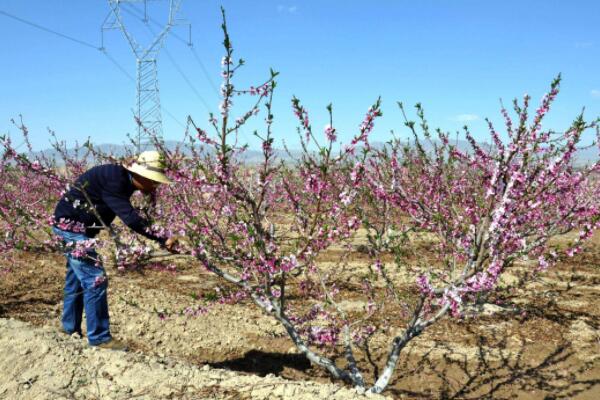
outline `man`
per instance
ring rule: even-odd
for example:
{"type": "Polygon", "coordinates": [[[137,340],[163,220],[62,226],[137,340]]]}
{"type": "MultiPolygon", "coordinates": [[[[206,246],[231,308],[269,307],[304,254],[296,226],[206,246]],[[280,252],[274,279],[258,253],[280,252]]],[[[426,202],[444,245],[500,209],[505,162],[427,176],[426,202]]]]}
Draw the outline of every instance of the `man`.
{"type": "MultiPolygon", "coordinates": [[[[140,216],[130,203],[130,196],[137,190],[150,195],[162,183],[171,183],[165,174],[164,158],[157,151],[146,151],[140,154],[136,162],[129,166],[110,164],[93,167],[80,176],[73,187],[62,197],[56,206],[54,232],[62,238],[65,243],[85,241],[95,237],[101,229],[109,227],[116,215],[132,230],[165,246],[168,250],[172,250],[176,241],[174,237],[166,239],[155,236],[148,230],[149,222],[140,216]]],[[[109,327],[109,318],[107,298],[107,281],[104,269],[98,260],[97,253],[92,249],[88,249],[85,256],[81,256],[81,248],[76,254],[72,243],[66,252],[67,263],[62,320],[62,328],[67,334],[81,333],[82,312],[85,308],[88,340],[90,345],[119,350],[127,350],[126,346],[121,342],[112,338],[109,327]]]]}

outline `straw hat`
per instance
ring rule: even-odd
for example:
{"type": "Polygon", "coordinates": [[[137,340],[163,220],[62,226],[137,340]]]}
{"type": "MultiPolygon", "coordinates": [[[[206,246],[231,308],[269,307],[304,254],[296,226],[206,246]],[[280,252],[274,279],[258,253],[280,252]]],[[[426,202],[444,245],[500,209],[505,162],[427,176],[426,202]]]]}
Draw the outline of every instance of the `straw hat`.
{"type": "Polygon", "coordinates": [[[128,166],[126,164],[125,168],[131,172],[156,182],[165,183],[171,183],[171,181],[165,174],[165,163],[163,155],[156,151],[145,151],[140,154],[135,162],[128,166]]]}

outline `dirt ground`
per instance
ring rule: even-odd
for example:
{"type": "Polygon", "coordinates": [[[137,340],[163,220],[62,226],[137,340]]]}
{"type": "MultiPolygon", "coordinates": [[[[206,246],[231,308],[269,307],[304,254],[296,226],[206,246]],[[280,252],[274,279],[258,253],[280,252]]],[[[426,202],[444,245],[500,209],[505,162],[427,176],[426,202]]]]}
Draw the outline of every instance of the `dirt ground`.
{"type": "MultiPolygon", "coordinates": [[[[215,305],[205,314],[195,317],[185,315],[185,309],[203,304],[202,299],[213,296],[218,280],[194,265],[182,266],[175,273],[152,271],[110,275],[109,300],[113,335],[127,342],[134,351],[127,354],[88,349],[84,339],[71,338],[58,333],[65,259],[58,255],[21,254],[10,258],[11,265],[0,258],[0,367],[3,371],[0,381],[0,398],[229,398],[360,398],[356,392],[345,389],[297,353],[281,327],[249,304],[215,305]],[[40,349],[58,347],[61,351],[40,353],[40,349]],[[46,374],[48,370],[57,371],[55,382],[46,374]],[[161,368],[165,375],[153,374],[161,368]],[[36,364],[39,369],[26,368],[36,364]]],[[[442,399],[600,399],[600,239],[597,235],[583,253],[558,265],[516,293],[503,295],[502,306],[484,304],[482,316],[460,320],[446,318],[409,344],[401,356],[400,364],[390,388],[383,394],[393,398],[442,399]]],[[[382,366],[384,351],[361,355],[382,366]]],[[[370,347],[386,349],[390,344],[375,336],[370,347]]],[[[374,366],[369,373],[379,373],[374,366]]]]}
{"type": "MultiPolygon", "coordinates": [[[[302,381],[290,381],[271,375],[264,377],[248,374],[241,374],[228,370],[213,368],[209,365],[198,366],[166,356],[155,356],[132,352],[118,352],[88,347],[81,338],[65,336],[52,327],[38,327],[13,319],[0,319],[0,367],[2,371],[0,382],[0,398],[7,399],[206,399],[335,399],[340,400],[359,397],[356,391],[331,384],[320,384],[302,381]]],[[[375,399],[383,399],[383,396],[369,396],[375,399]]]]}

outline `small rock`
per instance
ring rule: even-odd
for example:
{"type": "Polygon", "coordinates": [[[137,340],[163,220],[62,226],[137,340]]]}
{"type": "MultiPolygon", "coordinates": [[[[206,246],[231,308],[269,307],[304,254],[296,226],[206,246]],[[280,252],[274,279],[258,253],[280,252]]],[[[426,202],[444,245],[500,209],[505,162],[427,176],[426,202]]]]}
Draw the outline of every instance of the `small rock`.
{"type": "Polygon", "coordinates": [[[490,316],[504,312],[505,310],[504,308],[497,305],[487,303],[483,305],[481,314],[485,316],[490,316]]]}

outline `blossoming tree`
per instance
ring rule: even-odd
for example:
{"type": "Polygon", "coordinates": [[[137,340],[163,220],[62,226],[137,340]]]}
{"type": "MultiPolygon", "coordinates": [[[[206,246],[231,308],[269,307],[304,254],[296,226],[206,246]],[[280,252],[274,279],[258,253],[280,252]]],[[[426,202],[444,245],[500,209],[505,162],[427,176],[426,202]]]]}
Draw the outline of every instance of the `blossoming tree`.
{"type": "MultiPolygon", "coordinates": [[[[405,125],[415,138],[406,144],[396,140],[382,148],[370,145],[369,136],[382,113],[379,99],[370,107],[349,144],[340,145],[331,107],[324,132],[314,130],[307,109],[294,97],[291,107],[298,119],[301,154],[294,163],[279,161],[274,148],[272,103],[277,74],[274,70],[265,82],[240,89],[235,81],[243,60],[235,61],[225,19],[223,23],[225,55],[223,59],[220,116],[210,115],[207,129],[189,117],[184,146],[170,151],[158,139],[155,143],[166,155],[175,184],[160,189],[160,199],[150,211],[155,233],[186,236],[178,256],[193,259],[234,288],[221,301],[252,303],[281,324],[298,350],[334,377],[376,394],[388,386],[403,347],[444,316],[457,317],[478,297],[497,290],[501,277],[520,257],[533,256],[539,260],[534,273],[542,272],[562,255],[549,249],[548,240],[556,235],[580,228],[579,241],[565,251],[572,255],[598,226],[598,164],[576,168],[572,159],[585,130],[597,128],[597,121],[586,123],[580,115],[563,134],[542,129],[542,121],[558,91],[559,79],[555,80],[533,118],[529,118],[528,96],[520,106],[515,102],[516,121],[502,108],[507,136],[503,137],[489,122],[491,145],[481,145],[465,130],[469,151],[452,144],[448,134],[438,131],[435,141],[419,105],[417,109],[420,125],[405,118],[405,125]],[[388,341],[388,350],[381,373],[371,380],[365,378],[365,363],[357,356],[370,336],[378,335],[388,341]],[[262,147],[262,161],[251,165],[244,162],[245,145],[239,144],[238,131],[250,119],[264,118],[264,127],[255,133],[262,147]],[[433,256],[415,266],[405,256],[424,235],[434,243],[433,256]],[[356,255],[357,243],[366,248],[367,257],[358,259],[365,271],[357,280],[349,279],[349,255],[356,255]],[[240,96],[251,96],[255,104],[236,116],[233,101],[240,96]],[[345,307],[350,297],[361,305],[358,310],[345,307]],[[407,282],[398,280],[398,268],[412,278],[407,282]],[[325,256],[331,253],[341,254],[333,266],[325,256]]],[[[57,196],[72,175],[62,177],[54,165],[37,165],[16,153],[7,138],[1,167],[3,196],[0,200],[0,222],[7,233],[20,223],[20,241],[28,243],[48,220],[48,204],[35,203],[17,188],[22,182],[41,178],[40,188],[57,196]]],[[[114,228],[111,236],[118,244],[119,256],[127,255],[133,262],[150,261],[157,253],[145,246],[132,247],[135,239],[114,228]]],[[[5,248],[17,247],[14,235],[1,240],[5,248]]],[[[85,165],[72,159],[70,170],[78,172],[85,165]]]]}

